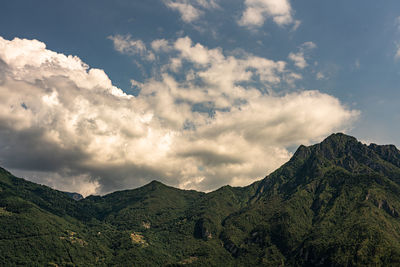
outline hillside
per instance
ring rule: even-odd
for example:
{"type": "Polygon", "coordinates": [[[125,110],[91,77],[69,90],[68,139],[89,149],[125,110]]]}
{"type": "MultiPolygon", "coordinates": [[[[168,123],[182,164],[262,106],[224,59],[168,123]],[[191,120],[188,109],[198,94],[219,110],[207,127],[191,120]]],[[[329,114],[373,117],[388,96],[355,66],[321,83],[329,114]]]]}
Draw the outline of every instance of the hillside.
{"type": "Polygon", "coordinates": [[[342,134],[333,134],[320,143],[309,147],[300,146],[289,162],[262,180],[246,187],[238,188],[225,186],[213,192],[207,193],[176,189],[155,181],[138,189],[121,191],[104,196],[91,196],[78,201],[73,200],[68,194],[15,177],[4,169],[0,169],[0,265],[5,266],[170,266],[263,266],[344,266],[371,265],[376,266],[400,264],[400,152],[392,145],[364,145],[352,137],[342,134]]]}

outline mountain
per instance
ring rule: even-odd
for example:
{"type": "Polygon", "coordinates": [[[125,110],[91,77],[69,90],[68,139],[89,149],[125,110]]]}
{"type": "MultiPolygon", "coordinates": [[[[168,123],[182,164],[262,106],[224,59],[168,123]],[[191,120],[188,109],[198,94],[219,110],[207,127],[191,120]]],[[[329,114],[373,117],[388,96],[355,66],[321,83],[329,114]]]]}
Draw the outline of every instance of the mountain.
{"type": "Polygon", "coordinates": [[[263,179],[245,187],[235,187],[225,186],[213,192],[207,193],[177,189],[154,181],[140,188],[116,192],[103,196],[92,196],[76,201],[65,193],[15,177],[4,169],[0,169],[0,266],[176,266],[372,266],[387,266],[400,265],[400,151],[393,145],[362,144],[353,137],[338,133],[330,136],[320,143],[312,146],[300,146],[291,159],[277,170],[263,179]]]}

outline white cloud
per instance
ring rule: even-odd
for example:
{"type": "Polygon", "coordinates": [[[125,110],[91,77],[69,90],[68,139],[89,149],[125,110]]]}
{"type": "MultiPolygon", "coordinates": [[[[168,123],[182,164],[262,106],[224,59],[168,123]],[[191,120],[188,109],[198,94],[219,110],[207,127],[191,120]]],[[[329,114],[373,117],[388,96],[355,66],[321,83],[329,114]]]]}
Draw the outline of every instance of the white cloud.
{"type": "Polygon", "coordinates": [[[115,50],[121,53],[122,54],[133,55],[137,54],[142,56],[148,60],[152,60],[151,61],[155,59],[154,57],[155,57],[153,53],[148,51],[146,46],[142,40],[136,40],[132,39],[132,36],[128,34],[129,35],[122,35],[108,36],[107,38],[113,41],[114,46],[115,50]]]}
{"type": "Polygon", "coordinates": [[[398,45],[397,48],[397,50],[395,54],[395,58],[396,60],[400,59],[400,45],[398,45]]]}
{"type": "Polygon", "coordinates": [[[159,51],[167,52],[171,50],[172,48],[168,41],[164,39],[159,39],[152,41],[151,44],[152,49],[156,52],[161,52],[159,51]]]}
{"type": "Polygon", "coordinates": [[[320,72],[317,72],[316,77],[317,80],[321,80],[326,79],[326,75],[325,77],[324,73],[320,72]]]}
{"type": "Polygon", "coordinates": [[[114,48],[119,52],[125,54],[135,54],[140,53],[138,54],[144,53],[147,49],[146,50],[146,45],[140,40],[133,40],[131,36],[129,35],[124,36],[122,35],[116,35],[114,36],[109,36],[108,39],[112,40],[114,44],[114,48]]]}
{"type": "Polygon", "coordinates": [[[171,9],[179,12],[183,21],[187,23],[190,23],[200,18],[204,14],[205,10],[207,10],[219,8],[218,4],[213,0],[197,0],[193,1],[185,0],[164,0],[164,4],[171,9]]]}
{"type": "Polygon", "coordinates": [[[294,62],[294,65],[301,69],[303,69],[308,66],[308,64],[306,60],[307,55],[311,50],[316,48],[316,45],[312,42],[304,42],[300,47],[298,52],[296,53],[291,52],[288,56],[289,59],[294,62]]]}
{"type": "Polygon", "coordinates": [[[317,47],[316,44],[310,41],[303,43],[300,48],[302,49],[300,50],[307,51],[313,49],[315,49],[317,47]]]}
{"type": "Polygon", "coordinates": [[[397,18],[396,16],[395,22],[395,26],[396,26],[398,31],[400,31],[400,16],[398,16],[397,18]]]}
{"type": "Polygon", "coordinates": [[[199,10],[190,4],[185,1],[165,1],[166,5],[170,8],[179,12],[183,21],[188,23],[193,21],[199,18],[202,13],[203,12],[199,10]]]}
{"type": "Polygon", "coordinates": [[[16,39],[9,41],[0,37],[0,123],[0,161],[7,167],[21,172],[34,173],[37,180],[61,189],[89,194],[94,192],[103,193],[119,189],[136,187],[156,179],[171,185],[202,190],[211,190],[225,184],[244,185],[261,178],[285,162],[291,156],[286,147],[318,140],[334,131],[345,129],[357,116],[358,112],[345,107],[334,97],[315,91],[304,91],[282,94],[273,90],[302,77],[287,69],[285,62],[266,59],[249,54],[238,56],[227,56],[221,48],[210,49],[199,44],[194,44],[188,36],[169,42],[159,41],[150,46],[153,52],[170,54],[170,61],[164,63],[157,78],[152,78],[141,83],[131,80],[132,86],[140,87],[139,96],[131,96],[114,86],[104,71],[90,68],[77,57],[63,55],[46,49],[45,44],[35,40],[16,39]],[[174,72],[180,63],[186,65],[178,73],[174,72]]]}
{"type": "Polygon", "coordinates": [[[253,27],[259,27],[263,25],[266,19],[271,18],[274,22],[280,26],[288,25],[294,23],[296,29],[300,25],[300,21],[294,21],[292,14],[292,9],[289,0],[245,0],[245,9],[238,23],[242,26],[253,27]]]}
{"type": "Polygon", "coordinates": [[[295,31],[300,27],[301,23],[301,21],[300,20],[296,20],[295,19],[294,24],[291,30],[294,31],[295,31]]]}
{"type": "Polygon", "coordinates": [[[195,2],[200,6],[207,9],[215,9],[219,8],[219,6],[216,1],[212,0],[196,0],[195,2]]]}
{"type": "Polygon", "coordinates": [[[295,66],[296,66],[301,69],[303,69],[308,65],[304,57],[304,53],[303,52],[293,53],[291,52],[288,57],[288,58],[294,62],[295,66]]]}
{"type": "MultiPolygon", "coordinates": [[[[394,55],[395,60],[396,60],[400,59],[400,44],[398,43],[395,45],[397,46],[395,56],[394,55]]],[[[400,16],[398,16],[397,18],[396,16],[395,23],[395,27],[396,27],[398,32],[400,32],[400,16]]]]}

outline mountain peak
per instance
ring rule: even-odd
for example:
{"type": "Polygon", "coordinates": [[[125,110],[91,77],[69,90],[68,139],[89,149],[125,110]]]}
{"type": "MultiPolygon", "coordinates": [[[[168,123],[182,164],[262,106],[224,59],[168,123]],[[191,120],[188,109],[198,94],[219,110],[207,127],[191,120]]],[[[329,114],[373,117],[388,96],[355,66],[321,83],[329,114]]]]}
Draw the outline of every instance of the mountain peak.
{"type": "Polygon", "coordinates": [[[279,172],[283,171],[287,173],[289,169],[291,174],[299,172],[303,170],[307,170],[307,174],[302,174],[311,177],[322,177],[326,171],[332,168],[338,167],[354,174],[366,174],[374,172],[393,177],[394,167],[400,168],[400,151],[393,145],[382,145],[370,144],[369,146],[360,142],[354,137],[341,133],[336,133],[330,135],[320,143],[307,147],[303,145],[299,146],[292,158],[284,168],[279,172]]]}
{"type": "Polygon", "coordinates": [[[355,137],[348,135],[338,132],[340,133],[334,133],[329,136],[322,141],[321,144],[326,144],[337,145],[349,143],[358,144],[359,142],[355,137]]]}
{"type": "MultiPolygon", "coordinates": [[[[313,155],[324,158],[328,160],[334,160],[348,156],[353,155],[365,154],[368,147],[360,142],[354,137],[341,133],[336,133],[331,135],[324,139],[321,143],[317,144],[307,147],[309,151],[308,155],[314,154],[313,155]]],[[[305,149],[300,147],[299,149],[303,150],[305,149]]]]}
{"type": "Polygon", "coordinates": [[[143,186],[138,188],[138,189],[142,189],[147,190],[156,191],[161,189],[162,190],[169,188],[170,187],[166,185],[161,182],[156,180],[152,180],[152,181],[147,184],[146,184],[143,186]]]}
{"type": "Polygon", "coordinates": [[[164,184],[159,181],[155,180],[153,180],[149,183],[148,184],[148,185],[152,185],[165,186],[164,184]]]}
{"type": "Polygon", "coordinates": [[[299,159],[304,160],[312,154],[318,154],[318,155],[331,160],[335,158],[341,157],[345,154],[350,153],[355,147],[359,146],[363,146],[356,138],[342,133],[334,133],[327,137],[320,143],[310,146],[300,145],[294,154],[292,159],[296,160],[299,159]]]}

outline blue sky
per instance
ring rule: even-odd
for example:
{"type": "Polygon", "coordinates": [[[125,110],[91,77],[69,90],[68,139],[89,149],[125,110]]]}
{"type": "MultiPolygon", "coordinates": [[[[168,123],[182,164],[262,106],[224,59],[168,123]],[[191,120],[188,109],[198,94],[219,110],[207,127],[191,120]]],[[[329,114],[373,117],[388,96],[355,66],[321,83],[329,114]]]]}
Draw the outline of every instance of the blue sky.
{"type": "MultiPolygon", "coordinates": [[[[19,174],[60,189],[80,191],[84,193],[104,193],[114,190],[139,186],[153,179],[158,179],[175,186],[205,190],[214,189],[224,184],[243,185],[260,178],[284,162],[299,144],[317,142],[333,131],[344,131],[366,142],[400,144],[400,109],[398,104],[400,77],[400,1],[352,1],[216,0],[82,1],[37,1],[5,0],[0,3],[0,35],[10,49],[3,52],[4,71],[7,80],[1,89],[5,95],[19,86],[6,82],[13,79],[31,85],[33,77],[47,86],[38,91],[29,88],[20,91],[32,95],[32,99],[24,99],[23,95],[9,96],[9,105],[17,105],[16,99],[29,108],[31,119],[29,128],[1,128],[0,145],[23,154],[24,150],[12,136],[24,136],[28,145],[38,144],[38,139],[25,137],[36,131],[42,132],[41,143],[55,150],[38,148],[39,161],[45,162],[51,153],[61,153],[54,168],[43,167],[43,163],[35,162],[38,156],[24,157],[16,155],[9,159],[4,151],[0,156],[3,165],[19,174]],[[55,76],[66,76],[79,85],[67,64],[53,68],[50,76],[38,76],[45,68],[43,62],[37,64],[34,74],[28,64],[33,56],[37,57],[49,51],[76,56],[93,69],[101,69],[115,88],[133,97],[127,107],[136,106],[123,116],[130,118],[139,114],[152,119],[137,119],[146,122],[147,136],[137,155],[129,152],[110,165],[95,159],[100,153],[114,153],[112,148],[107,152],[96,149],[88,150],[83,146],[94,147],[88,140],[77,141],[69,148],[61,138],[69,138],[59,129],[57,143],[46,139],[61,116],[51,117],[56,112],[38,103],[46,97],[50,100],[49,83],[53,85],[53,94],[67,111],[72,112],[66,103],[83,92],[81,88],[67,97],[61,79],[53,81],[55,76]],[[260,114],[279,122],[276,127],[261,128],[255,125],[270,125],[261,117],[249,126],[245,116],[256,117],[260,114]],[[32,46],[34,38],[47,46],[35,54],[29,55],[22,52],[32,46]],[[24,64],[5,60],[12,49],[26,56],[24,64]],[[143,163],[147,158],[138,156],[152,151],[163,154],[151,164],[143,163]],[[222,135],[238,146],[214,144],[222,135]],[[160,165],[181,166],[191,161],[180,173],[160,165]],[[53,124],[34,124],[44,113],[53,124]],[[152,146],[167,139],[166,149],[152,146]],[[11,42],[14,38],[27,39],[23,45],[11,42]],[[240,127],[248,127],[249,131],[259,131],[259,135],[248,134],[240,127]],[[121,170],[117,179],[111,174],[118,165],[121,170]],[[289,106],[303,111],[302,115],[287,110],[289,106]],[[149,139],[149,132],[158,133],[159,139],[149,139]],[[250,164],[251,158],[264,157],[262,161],[250,164]],[[267,103],[276,109],[270,110],[259,107],[267,103]],[[255,101],[257,92],[261,94],[262,104],[255,101]],[[243,66],[235,70],[230,69],[230,63],[243,66]],[[305,122],[291,128],[287,124],[296,125],[292,120],[305,122]],[[320,128],[308,129],[310,125],[326,125],[320,128]],[[246,160],[242,159],[243,150],[249,151],[246,160]],[[82,158],[79,164],[68,157],[82,158]],[[162,98],[164,86],[170,92],[162,98]],[[68,71],[59,72],[60,67],[65,67],[68,71]],[[251,73],[251,77],[236,78],[251,73]],[[177,116],[165,117],[168,112],[177,116]],[[312,96],[304,96],[308,92],[314,92],[312,96]],[[250,109],[249,113],[238,112],[250,109]],[[234,99],[230,96],[241,95],[234,99]]],[[[84,121],[92,120],[98,128],[101,122],[110,127],[106,119],[90,115],[91,110],[101,104],[105,111],[119,104],[106,98],[90,104],[84,121]]],[[[134,149],[138,140],[117,134],[107,131],[109,138],[134,149]]],[[[16,119],[11,117],[8,112],[3,114],[4,121],[16,123],[16,119]]],[[[89,138],[100,138],[98,134],[91,132],[89,138]]],[[[125,127],[122,122],[114,127],[121,129],[125,127]]],[[[105,79],[98,75],[90,79],[105,79]]],[[[54,54],[49,61],[56,60],[54,54]]]]}

